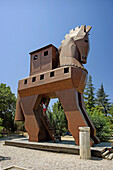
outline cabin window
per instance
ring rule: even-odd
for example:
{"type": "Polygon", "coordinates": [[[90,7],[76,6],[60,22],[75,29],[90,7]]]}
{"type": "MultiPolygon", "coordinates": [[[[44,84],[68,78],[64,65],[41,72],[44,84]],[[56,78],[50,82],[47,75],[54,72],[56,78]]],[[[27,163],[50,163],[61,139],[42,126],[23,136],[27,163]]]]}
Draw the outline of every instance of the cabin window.
{"type": "Polygon", "coordinates": [[[48,55],[48,51],[45,51],[44,54],[44,56],[47,56],[48,55]]]}
{"type": "Polygon", "coordinates": [[[69,72],[69,67],[65,68],[64,69],[64,74],[69,72]]]}
{"type": "Polygon", "coordinates": [[[54,77],[54,71],[52,72],[50,72],[50,77],[54,77]]]}
{"type": "Polygon", "coordinates": [[[44,78],[44,74],[40,75],[40,80],[43,80],[44,78]]]}
{"type": "Polygon", "coordinates": [[[27,84],[27,80],[28,79],[24,80],[24,84],[27,84]]]}
{"type": "Polygon", "coordinates": [[[33,59],[36,60],[38,59],[38,55],[34,55],[33,59]]]}
{"type": "Polygon", "coordinates": [[[32,82],[35,82],[36,81],[36,77],[33,77],[32,80],[32,82]]]}

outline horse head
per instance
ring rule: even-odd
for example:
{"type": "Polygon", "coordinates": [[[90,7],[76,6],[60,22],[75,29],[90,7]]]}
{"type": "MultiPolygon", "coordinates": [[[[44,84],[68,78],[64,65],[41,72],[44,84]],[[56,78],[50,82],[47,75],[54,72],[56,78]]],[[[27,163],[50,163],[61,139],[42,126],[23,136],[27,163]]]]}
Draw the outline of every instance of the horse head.
{"type": "Polygon", "coordinates": [[[66,34],[65,38],[66,39],[61,42],[63,44],[59,47],[60,61],[60,66],[65,65],[77,65],[75,66],[82,64],[86,64],[87,62],[87,58],[89,50],[89,42],[88,35],[90,34],[88,34],[91,28],[91,26],[87,26],[87,29],[85,25],[80,26],[82,27],[77,27],[74,29],[70,30],[69,34],[66,34]]]}

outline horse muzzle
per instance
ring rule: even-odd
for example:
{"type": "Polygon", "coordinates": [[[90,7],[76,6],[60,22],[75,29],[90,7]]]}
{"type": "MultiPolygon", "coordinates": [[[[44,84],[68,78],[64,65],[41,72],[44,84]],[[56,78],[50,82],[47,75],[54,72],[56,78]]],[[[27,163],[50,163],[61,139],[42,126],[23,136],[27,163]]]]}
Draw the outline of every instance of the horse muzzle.
{"type": "Polygon", "coordinates": [[[81,58],[81,62],[84,64],[88,63],[87,62],[87,57],[86,56],[82,56],[81,58]]]}

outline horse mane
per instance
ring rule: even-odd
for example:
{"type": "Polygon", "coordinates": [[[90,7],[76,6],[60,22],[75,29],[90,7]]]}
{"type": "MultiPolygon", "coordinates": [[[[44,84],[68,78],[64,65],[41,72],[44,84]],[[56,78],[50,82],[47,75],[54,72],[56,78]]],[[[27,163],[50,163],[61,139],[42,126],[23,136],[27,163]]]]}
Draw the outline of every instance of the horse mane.
{"type": "Polygon", "coordinates": [[[65,36],[65,38],[66,39],[62,40],[61,44],[63,45],[67,39],[67,38],[71,37],[69,38],[74,38],[74,41],[81,39],[89,32],[92,27],[91,26],[87,26],[87,29],[85,25],[81,25],[81,27],[77,26],[75,29],[71,29],[68,35],[67,33],[65,36]]]}

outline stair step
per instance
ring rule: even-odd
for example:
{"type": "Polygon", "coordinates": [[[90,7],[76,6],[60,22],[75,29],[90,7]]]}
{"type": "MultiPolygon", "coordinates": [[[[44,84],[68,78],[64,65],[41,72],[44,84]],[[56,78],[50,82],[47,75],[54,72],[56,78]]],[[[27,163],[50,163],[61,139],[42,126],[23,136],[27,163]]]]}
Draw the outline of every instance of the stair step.
{"type": "Polygon", "coordinates": [[[110,153],[108,157],[106,158],[109,160],[113,159],[113,153],[110,153]]]}
{"type": "Polygon", "coordinates": [[[102,154],[101,155],[104,159],[106,157],[107,158],[108,153],[109,155],[109,150],[106,151],[102,154]]]}
{"type": "Polygon", "coordinates": [[[110,154],[109,152],[104,158],[104,159],[108,159],[108,158],[110,154]]]}

